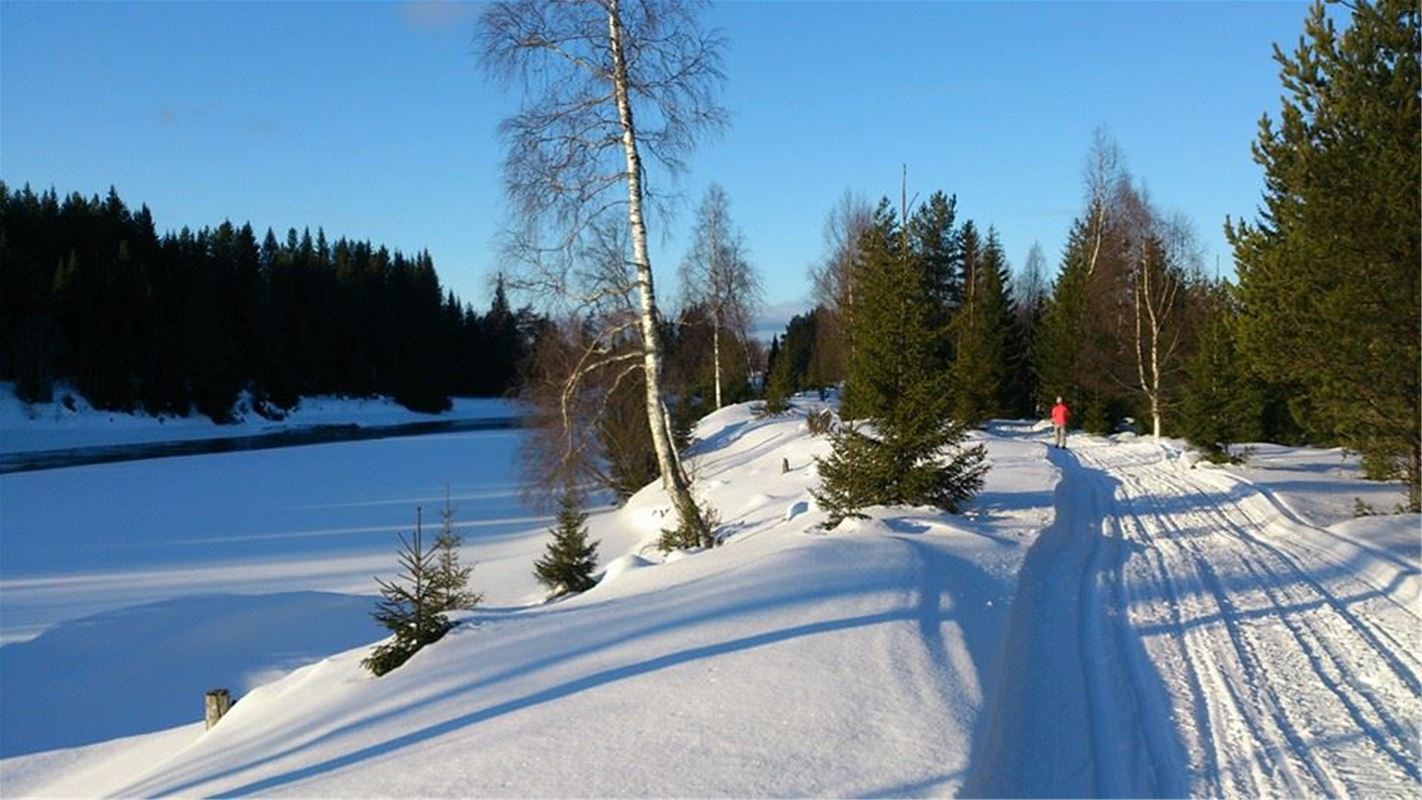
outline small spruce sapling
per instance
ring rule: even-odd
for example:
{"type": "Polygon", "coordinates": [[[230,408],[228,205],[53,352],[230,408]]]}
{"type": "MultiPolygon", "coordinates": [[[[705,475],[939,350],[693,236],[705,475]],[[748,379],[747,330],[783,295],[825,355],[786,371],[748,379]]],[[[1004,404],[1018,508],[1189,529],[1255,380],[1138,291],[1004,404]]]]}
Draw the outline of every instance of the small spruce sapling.
{"type": "Polygon", "coordinates": [[[660,550],[665,553],[678,549],[711,548],[721,543],[715,532],[720,525],[720,516],[713,507],[698,505],[699,519],[704,527],[687,524],[683,517],[676,527],[662,529],[658,545],[660,550]]]}
{"type": "Polygon", "coordinates": [[[790,386],[789,361],[788,357],[780,356],[772,367],[768,378],[764,402],[758,411],[761,416],[779,415],[789,410],[791,390],[790,386]]]}
{"type": "Polygon", "coordinates": [[[439,610],[440,597],[434,579],[437,568],[435,549],[423,546],[420,511],[417,507],[417,519],[413,536],[407,539],[403,534],[399,535],[398,560],[403,573],[397,580],[389,582],[376,578],[381,590],[381,598],[372,616],[395,635],[393,640],[378,645],[361,664],[378,677],[400,666],[424,646],[440,639],[452,627],[447,619],[439,610]]]}
{"type": "Polygon", "coordinates": [[[550,530],[552,537],[544,557],[535,562],[535,574],[539,581],[557,596],[582,592],[595,586],[592,575],[597,563],[596,553],[599,541],[588,542],[587,515],[582,509],[579,496],[570,490],[561,495],[556,527],[550,530]]]}
{"type": "Polygon", "coordinates": [[[439,611],[466,610],[475,608],[482,601],[482,594],[472,591],[469,586],[473,565],[465,566],[460,563],[460,550],[463,538],[455,531],[453,520],[455,510],[451,504],[447,485],[445,503],[440,513],[441,521],[440,531],[434,543],[435,559],[435,569],[432,578],[439,611]]]}

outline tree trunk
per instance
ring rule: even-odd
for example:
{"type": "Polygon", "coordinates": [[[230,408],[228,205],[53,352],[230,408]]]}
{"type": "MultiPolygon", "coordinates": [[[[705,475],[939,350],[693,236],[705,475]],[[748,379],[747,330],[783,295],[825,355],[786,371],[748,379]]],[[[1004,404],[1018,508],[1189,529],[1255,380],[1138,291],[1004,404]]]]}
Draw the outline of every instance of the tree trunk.
{"type": "Polygon", "coordinates": [[[1409,510],[1413,512],[1422,511],[1422,443],[1415,438],[1411,444],[1408,462],[1407,475],[1409,498],[1409,510]]]}
{"type": "Polygon", "coordinates": [[[715,408],[719,410],[723,406],[720,336],[720,327],[718,315],[713,315],[712,323],[713,329],[713,354],[715,401],[715,408]]]}
{"type": "Polygon", "coordinates": [[[611,54],[613,59],[613,85],[626,161],[629,222],[641,309],[639,324],[642,336],[647,417],[664,489],[668,492],[683,524],[694,525],[703,541],[710,539],[689,489],[687,479],[677,465],[676,456],[661,402],[661,351],[657,323],[657,311],[642,203],[642,170],[629,96],[627,67],[623,48],[621,23],[618,0],[611,0],[607,5],[611,54]]]}

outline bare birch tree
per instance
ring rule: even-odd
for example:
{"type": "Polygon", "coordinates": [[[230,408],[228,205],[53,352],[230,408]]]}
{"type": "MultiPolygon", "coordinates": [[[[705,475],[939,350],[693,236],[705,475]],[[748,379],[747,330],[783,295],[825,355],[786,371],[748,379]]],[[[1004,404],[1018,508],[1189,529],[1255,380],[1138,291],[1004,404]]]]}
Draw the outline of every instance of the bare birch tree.
{"type": "Polygon", "coordinates": [[[1104,128],[1098,127],[1093,133],[1093,138],[1088,153],[1084,176],[1087,193],[1089,246],[1090,248],[1086,273],[1089,279],[1095,272],[1104,247],[1113,234],[1112,227],[1122,194],[1130,190],[1130,179],[1119,147],[1104,128]]]}
{"type": "Polygon", "coordinates": [[[1022,270],[1015,275],[1013,283],[1013,295],[1022,314],[1037,311],[1049,294],[1049,286],[1046,274],[1046,259],[1039,242],[1034,240],[1026,258],[1022,270]]]}
{"type": "Polygon", "coordinates": [[[1117,247],[1125,254],[1124,294],[1129,297],[1130,314],[1122,326],[1125,340],[1129,345],[1135,381],[1123,380],[1144,399],[1151,415],[1152,435],[1157,439],[1163,434],[1164,418],[1174,386],[1172,380],[1183,371],[1183,348],[1189,341],[1190,274],[1199,274],[1199,251],[1191,225],[1181,214],[1163,217],[1152,204],[1145,189],[1135,185],[1127,176],[1115,195],[1117,247]]]}
{"type": "Polygon", "coordinates": [[[1182,337],[1182,328],[1174,317],[1178,314],[1181,285],[1177,272],[1167,261],[1160,239],[1151,235],[1140,249],[1139,261],[1132,275],[1132,286],[1134,334],[1133,345],[1139,390],[1148,402],[1152,420],[1152,433],[1155,438],[1162,436],[1164,377],[1166,368],[1174,363],[1182,337]]]}
{"type": "Polygon", "coordinates": [[[648,240],[648,203],[651,198],[645,154],[673,176],[683,170],[683,160],[703,133],[724,126],[725,113],[712,96],[724,79],[720,66],[723,39],[698,27],[700,3],[671,0],[653,3],[647,0],[512,0],[491,4],[479,17],[478,36],[488,74],[525,92],[522,107],[499,127],[508,144],[504,172],[508,195],[525,223],[513,238],[545,287],[566,292],[568,267],[579,245],[599,221],[615,215],[626,221],[639,348],[636,359],[617,352],[591,354],[583,369],[604,368],[613,360],[641,363],[647,421],[663,485],[670,496],[683,528],[689,528],[704,545],[712,539],[674,450],[662,393],[662,349],[657,326],[659,318],[648,240]]]}
{"type": "Polygon", "coordinates": [[[742,236],[734,228],[730,219],[728,198],[723,188],[713,183],[708,189],[698,210],[692,246],[680,270],[683,299],[687,306],[699,306],[705,311],[712,334],[715,409],[723,407],[722,333],[727,332],[738,337],[743,342],[747,339],[751,319],[760,297],[760,284],[757,274],[747,259],[742,236]]]}
{"type": "Polygon", "coordinates": [[[873,225],[874,207],[862,195],[846,190],[827,215],[823,231],[824,253],[821,262],[810,269],[812,296],[817,305],[825,309],[824,323],[816,328],[816,351],[826,360],[822,370],[838,378],[843,378],[847,331],[852,327],[852,310],[854,298],[853,267],[859,256],[859,242],[863,233],[873,225]]]}

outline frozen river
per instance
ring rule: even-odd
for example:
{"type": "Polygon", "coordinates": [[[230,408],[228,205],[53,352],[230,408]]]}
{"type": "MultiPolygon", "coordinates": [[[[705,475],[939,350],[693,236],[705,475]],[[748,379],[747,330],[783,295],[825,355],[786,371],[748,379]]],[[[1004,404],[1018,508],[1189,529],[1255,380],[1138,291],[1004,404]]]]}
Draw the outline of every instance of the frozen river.
{"type": "Polygon", "coordinates": [[[369,617],[376,588],[373,576],[394,574],[396,534],[413,529],[417,507],[422,508],[427,533],[437,528],[447,486],[467,560],[476,562],[473,581],[489,612],[541,599],[531,566],[542,550],[551,519],[520,501],[514,463],[522,430],[475,430],[104,463],[0,475],[0,683],[7,711],[0,719],[0,756],[73,745],[168,727],[200,717],[203,690],[226,685],[238,694],[294,667],[383,637],[369,617]]]}
{"type": "Polygon", "coordinates": [[[98,464],[0,475],[0,636],[5,642],[31,637],[50,625],[97,611],[197,592],[265,592],[313,589],[347,593],[374,593],[372,575],[390,572],[397,533],[413,528],[417,507],[423,507],[427,527],[435,524],[448,487],[468,556],[480,562],[476,573],[490,603],[524,603],[536,589],[527,574],[550,519],[521,503],[514,473],[519,430],[483,430],[98,464]],[[509,561],[528,561],[515,569],[509,561]]]}

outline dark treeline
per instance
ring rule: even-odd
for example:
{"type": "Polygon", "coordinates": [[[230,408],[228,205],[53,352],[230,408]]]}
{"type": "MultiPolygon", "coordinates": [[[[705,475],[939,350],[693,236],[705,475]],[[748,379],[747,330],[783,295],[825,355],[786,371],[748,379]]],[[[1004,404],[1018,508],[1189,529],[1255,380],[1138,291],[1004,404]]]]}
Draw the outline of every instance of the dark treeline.
{"type": "Polygon", "coordinates": [[[220,422],[231,420],[240,392],[250,391],[255,412],[278,417],[305,395],[390,396],[413,410],[432,412],[448,408],[450,396],[499,396],[512,390],[518,362],[542,323],[530,310],[511,310],[500,280],[488,312],[480,314],[441,287],[428,251],[412,255],[345,238],[329,243],[323,232],[289,230],[283,242],[270,230],[259,240],[249,223],[158,234],[147,206],[131,211],[112,188],[105,198],[11,190],[0,182],[0,379],[14,380],[20,397],[29,402],[50,401],[55,379],[69,380],[93,407],[110,410],[186,415],[194,409],[220,422]]]}

